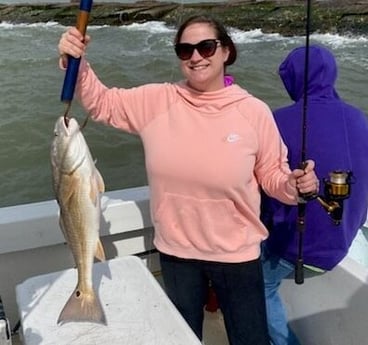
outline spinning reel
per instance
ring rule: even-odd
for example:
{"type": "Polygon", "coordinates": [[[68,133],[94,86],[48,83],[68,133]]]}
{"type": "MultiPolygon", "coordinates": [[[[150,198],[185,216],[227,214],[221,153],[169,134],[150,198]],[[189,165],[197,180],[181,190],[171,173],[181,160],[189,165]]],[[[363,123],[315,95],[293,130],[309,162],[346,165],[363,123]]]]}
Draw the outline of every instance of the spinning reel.
{"type": "Polygon", "coordinates": [[[299,233],[298,256],[295,266],[295,284],[303,284],[304,280],[303,265],[304,265],[303,254],[303,235],[305,228],[305,207],[307,201],[315,199],[319,201],[319,202],[332,219],[335,225],[339,225],[341,223],[343,212],[343,201],[350,197],[350,188],[352,176],[352,172],[348,171],[335,170],[329,174],[330,179],[323,179],[324,187],[324,195],[318,195],[317,193],[313,193],[305,195],[302,195],[303,202],[298,203],[298,229],[299,233]]]}
{"type": "Polygon", "coordinates": [[[328,174],[330,179],[323,179],[324,187],[324,195],[318,195],[317,199],[322,206],[330,216],[333,221],[338,226],[341,222],[343,213],[343,200],[349,198],[350,194],[350,188],[352,180],[352,171],[344,171],[336,170],[328,174]]]}

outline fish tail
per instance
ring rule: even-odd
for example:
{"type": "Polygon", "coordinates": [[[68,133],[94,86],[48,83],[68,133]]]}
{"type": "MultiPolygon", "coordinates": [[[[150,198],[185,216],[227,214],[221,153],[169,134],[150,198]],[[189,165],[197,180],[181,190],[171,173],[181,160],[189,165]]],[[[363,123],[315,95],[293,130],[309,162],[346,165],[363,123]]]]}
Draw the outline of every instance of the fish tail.
{"type": "Polygon", "coordinates": [[[65,305],[59,316],[57,323],[60,324],[68,322],[92,322],[104,324],[106,325],[106,320],[104,312],[100,302],[98,298],[93,289],[90,289],[86,291],[82,291],[77,287],[74,291],[65,305]]]}

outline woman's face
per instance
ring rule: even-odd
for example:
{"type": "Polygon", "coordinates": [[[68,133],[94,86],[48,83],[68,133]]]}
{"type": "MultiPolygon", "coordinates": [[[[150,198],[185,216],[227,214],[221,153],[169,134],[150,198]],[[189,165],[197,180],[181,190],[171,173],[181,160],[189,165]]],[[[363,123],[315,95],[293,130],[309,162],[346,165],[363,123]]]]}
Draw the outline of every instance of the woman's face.
{"type": "MultiPolygon", "coordinates": [[[[223,47],[219,42],[213,56],[207,57],[201,56],[197,49],[194,49],[192,56],[186,60],[180,60],[180,64],[181,70],[190,87],[199,91],[214,91],[224,87],[224,63],[227,59],[229,55],[229,50],[227,47],[223,47]]],[[[215,31],[213,27],[206,23],[192,23],[184,30],[179,43],[197,44],[202,41],[210,39],[217,39],[215,31]]]]}

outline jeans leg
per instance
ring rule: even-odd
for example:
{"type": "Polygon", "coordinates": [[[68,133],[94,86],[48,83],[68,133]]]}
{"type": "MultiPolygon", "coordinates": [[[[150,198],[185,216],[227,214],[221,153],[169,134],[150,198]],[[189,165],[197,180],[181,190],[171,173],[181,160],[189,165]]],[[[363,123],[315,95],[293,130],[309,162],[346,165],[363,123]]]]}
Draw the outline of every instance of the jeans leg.
{"type": "Polygon", "coordinates": [[[294,266],[289,262],[267,252],[267,248],[263,248],[262,259],[263,274],[264,278],[268,329],[271,340],[273,345],[300,345],[300,344],[296,336],[288,325],[288,322],[286,312],[278,290],[283,279],[290,275],[294,270],[294,266]]]}
{"type": "Polygon", "coordinates": [[[203,273],[200,262],[193,260],[186,260],[160,253],[161,270],[165,287],[166,293],[198,338],[202,340],[203,325],[204,317],[204,308],[207,298],[208,280],[203,273]]]}
{"type": "Polygon", "coordinates": [[[230,345],[269,345],[269,338],[267,330],[266,311],[265,307],[264,290],[261,262],[257,259],[249,262],[230,264],[219,264],[211,266],[209,270],[209,274],[218,299],[219,304],[223,314],[228,337],[230,345]]]}

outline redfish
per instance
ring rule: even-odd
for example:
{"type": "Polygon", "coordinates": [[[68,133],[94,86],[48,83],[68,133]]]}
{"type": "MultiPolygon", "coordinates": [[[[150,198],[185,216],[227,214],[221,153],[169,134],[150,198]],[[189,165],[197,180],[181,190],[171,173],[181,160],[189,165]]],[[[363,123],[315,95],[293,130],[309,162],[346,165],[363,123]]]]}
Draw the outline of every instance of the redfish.
{"type": "Polygon", "coordinates": [[[105,253],[99,237],[101,207],[100,206],[100,193],[103,193],[105,188],[103,179],[96,167],[87,144],[77,121],[73,118],[67,119],[61,116],[56,122],[54,129],[54,137],[51,147],[51,159],[54,193],[60,209],[59,225],[73,255],[78,274],[77,286],[62,310],[58,319],[57,324],[76,321],[86,321],[106,324],[105,314],[98,296],[93,289],[92,278],[92,268],[95,257],[101,261],[105,261],[105,253]]]}

